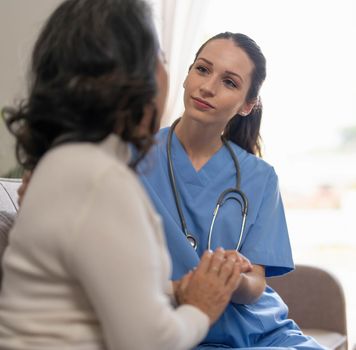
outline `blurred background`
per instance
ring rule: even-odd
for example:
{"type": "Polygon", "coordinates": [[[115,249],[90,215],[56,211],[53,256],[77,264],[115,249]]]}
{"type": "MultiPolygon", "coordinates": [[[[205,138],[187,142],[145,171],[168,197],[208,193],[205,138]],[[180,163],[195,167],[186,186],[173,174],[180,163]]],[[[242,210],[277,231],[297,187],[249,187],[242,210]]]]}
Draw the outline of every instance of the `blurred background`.
{"type": "MultiPolygon", "coordinates": [[[[268,77],[261,92],[264,108],[262,135],[264,142],[264,159],[274,166],[278,174],[290,232],[295,262],[316,265],[328,269],[338,277],[344,288],[346,296],[350,345],[356,342],[356,216],[356,0],[183,0],[152,0],[152,4],[159,36],[167,58],[170,77],[170,93],[162,126],[168,125],[179,116],[182,110],[182,82],[196,51],[203,42],[214,34],[224,31],[240,32],[251,36],[261,47],[267,59],[268,67],[268,77]]],[[[46,17],[59,0],[0,0],[0,34],[1,52],[0,108],[26,96],[26,69],[34,38],[46,17]]],[[[16,175],[13,143],[0,118],[0,176],[16,175]]]]}

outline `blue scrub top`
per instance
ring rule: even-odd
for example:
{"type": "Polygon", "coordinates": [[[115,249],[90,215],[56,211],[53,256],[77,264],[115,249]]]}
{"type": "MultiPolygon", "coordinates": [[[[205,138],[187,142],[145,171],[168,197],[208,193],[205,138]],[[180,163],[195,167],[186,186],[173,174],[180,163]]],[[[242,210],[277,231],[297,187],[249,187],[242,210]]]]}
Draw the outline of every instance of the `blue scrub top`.
{"type": "MultiPolygon", "coordinates": [[[[197,252],[193,249],[183,233],[169,178],[166,150],[168,127],[158,133],[155,144],[146,158],[139,164],[138,172],[145,187],[163,221],[168,248],[171,255],[173,267],[172,280],[179,279],[199,263],[200,257],[207,248],[208,234],[217,200],[220,194],[228,188],[236,186],[236,171],[229,151],[223,146],[197,173],[177,136],[173,133],[171,150],[175,177],[188,230],[198,241],[197,252]]],[[[248,199],[248,215],[240,252],[253,263],[265,266],[266,276],[275,276],[285,274],[294,268],[284,211],[278,185],[278,179],[273,167],[261,159],[245,151],[235,144],[230,142],[239,162],[241,174],[241,189],[248,199]]],[[[297,325],[287,317],[288,309],[276,292],[268,286],[256,303],[248,305],[230,303],[225,312],[214,325],[199,349],[207,349],[255,347],[280,347],[301,344],[303,349],[320,349],[321,347],[308,337],[302,335],[297,325]]],[[[239,236],[242,218],[240,205],[234,200],[228,200],[220,209],[215,224],[212,236],[212,249],[221,246],[225,249],[235,249],[239,236]]]]}

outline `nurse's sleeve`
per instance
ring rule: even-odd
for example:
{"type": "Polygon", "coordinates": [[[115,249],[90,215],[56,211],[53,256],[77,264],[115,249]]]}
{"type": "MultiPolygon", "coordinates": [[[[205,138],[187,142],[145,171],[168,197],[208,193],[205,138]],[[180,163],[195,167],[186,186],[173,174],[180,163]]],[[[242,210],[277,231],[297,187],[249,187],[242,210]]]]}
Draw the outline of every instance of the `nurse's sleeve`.
{"type": "Polygon", "coordinates": [[[278,183],[278,178],[272,166],[269,170],[268,177],[263,190],[263,197],[257,212],[256,220],[246,234],[246,237],[241,250],[241,253],[248,257],[253,264],[265,265],[266,277],[281,275],[293,270],[294,266],[284,209],[278,183]]]}
{"type": "Polygon", "coordinates": [[[190,305],[184,305],[175,309],[170,305],[168,296],[164,293],[170,272],[163,234],[160,226],[157,222],[158,218],[149,205],[145,193],[132,174],[128,177],[127,172],[121,173],[114,169],[110,169],[97,181],[84,208],[79,215],[75,238],[71,243],[73,248],[68,259],[68,265],[87,295],[102,328],[106,345],[110,350],[125,349],[135,350],[180,349],[190,349],[202,340],[208,331],[209,323],[208,317],[198,309],[190,305]]]}

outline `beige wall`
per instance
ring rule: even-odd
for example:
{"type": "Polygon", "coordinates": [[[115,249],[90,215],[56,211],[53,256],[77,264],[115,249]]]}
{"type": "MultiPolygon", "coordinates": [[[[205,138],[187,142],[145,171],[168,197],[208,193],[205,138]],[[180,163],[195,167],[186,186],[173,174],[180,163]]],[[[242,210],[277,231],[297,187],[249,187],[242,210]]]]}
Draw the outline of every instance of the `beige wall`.
{"type": "MultiPolygon", "coordinates": [[[[36,36],[40,28],[53,8],[61,1],[59,0],[0,0],[0,43],[1,47],[0,62],[0,108],[13,103],[17,99],[24,97],[26,90],[26,75],[28,59],[36,36]]],[[[0,176],[6,172],[15,165],[13,145],[13,140],[7,131],[1,117],[0,122],[0,176]]]]}

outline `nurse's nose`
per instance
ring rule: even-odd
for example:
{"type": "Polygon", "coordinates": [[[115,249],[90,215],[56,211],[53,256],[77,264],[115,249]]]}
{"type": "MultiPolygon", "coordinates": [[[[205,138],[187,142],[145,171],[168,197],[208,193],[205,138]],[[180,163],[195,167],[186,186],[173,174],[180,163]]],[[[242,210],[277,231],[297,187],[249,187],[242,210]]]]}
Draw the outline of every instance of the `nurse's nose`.
{"type": "Polygon", "coordinates": [[[205,81],[201,84],[200,88],[200,92],[203,97],[211,97],[216,95],[217,87],[217,80],[215,77],[211,76],[208,76],[205,81]]]}

